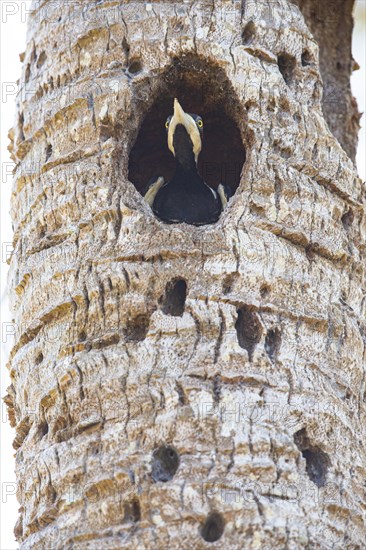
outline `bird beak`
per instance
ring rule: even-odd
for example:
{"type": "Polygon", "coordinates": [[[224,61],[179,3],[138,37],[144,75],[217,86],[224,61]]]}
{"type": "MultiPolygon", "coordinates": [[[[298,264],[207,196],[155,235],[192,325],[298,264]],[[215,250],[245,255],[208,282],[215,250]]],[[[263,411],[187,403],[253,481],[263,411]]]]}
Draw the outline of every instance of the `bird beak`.
{"type": "Polygon", "coordinates": [[[193,146],[193,151],[195,156],[196,164],[197,162],[198,156],[201,150],[202,146],[201,138],[200,133],[193,118],[187,113],[186,114],[176,97],[174,100],[174,113],[169,125],[168,134],[168,146],[171,152],[175,155],[173,140],[175,130],[177,125],[180,124],[184,126],[192,142],[193,146]]]}
{"type": "Polygon", "coordinates": [[[177,120],[178,124],[179,122],[183,124],[184,124],[185,116],[186,114],[180,104],[176,97],[174,100],[174,113],[173,117],[177,120]]]}

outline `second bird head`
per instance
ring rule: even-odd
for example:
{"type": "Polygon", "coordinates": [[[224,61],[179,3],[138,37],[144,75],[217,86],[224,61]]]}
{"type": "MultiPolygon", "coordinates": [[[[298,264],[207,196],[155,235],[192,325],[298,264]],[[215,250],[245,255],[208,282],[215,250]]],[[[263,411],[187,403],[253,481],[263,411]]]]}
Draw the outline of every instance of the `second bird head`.
{"type": "Polygon", "coordinates": [[[176,158],[183,166],[188,167],[195,165],[202,148],[203,119],[198,115],[185,112],[176,97],[174,100],[174,111],[173,115],[169,116],[165,124],[167,130],[168,146],[170,150],[176,158]]]}

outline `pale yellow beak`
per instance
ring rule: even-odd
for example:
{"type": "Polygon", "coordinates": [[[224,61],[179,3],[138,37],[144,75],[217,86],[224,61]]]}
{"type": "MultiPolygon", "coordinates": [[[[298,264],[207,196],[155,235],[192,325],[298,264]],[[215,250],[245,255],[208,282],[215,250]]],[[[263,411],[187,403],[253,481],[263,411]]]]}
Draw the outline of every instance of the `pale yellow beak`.
{"type": "Polygon", "coordinates": [[[168,146],[171,152],[175,155],[175,152],[173,142],[174,133],[177,125],[182,124],[185,128],[192,142],[193,146],[193,152],[195,157],[196,163],[202,147],[202,143],[200,133],[194,120],[189,114],[184,111],[176,97],[174,100],[174,113],[169,125],[168,134],[168,146]]]}
{"type": "Polygon", "coordinates": [[[174,118],[176,118],[176,120],[182,123],[183,123],[184,119],[186,114],[180,104],[177,98],[175,98],[174,101],[174,118]]]}

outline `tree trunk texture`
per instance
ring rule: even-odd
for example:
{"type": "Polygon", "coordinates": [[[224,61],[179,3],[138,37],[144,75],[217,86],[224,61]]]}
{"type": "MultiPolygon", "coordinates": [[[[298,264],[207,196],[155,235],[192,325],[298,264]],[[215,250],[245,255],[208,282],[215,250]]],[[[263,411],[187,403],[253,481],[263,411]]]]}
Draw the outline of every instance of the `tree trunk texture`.
{"type": "Polygon", "coordinates": [[[36,1],[30,21],[11,150],[16,163],[12,204],[14,244],[9,283],[17,333],[9,364],[12,380],[6,400],[16,432],[15,442],[20,516],[14,532],[22,548],[123,549],[295,549],[365,549],[366,472],[365,449],[365,194],[352,161],[357,140],[358,114],[350,93],[352,1],[244,1],[127,2],[74,0],[70,2],[36,1]],[[200,113],[206,125],[200,169],[213,187],[224,180],[235,192],[217,224],[199,227],[182,224],[167,225],[157,220],[141,195],[152,175],[170,176],[173,159],[167,148],[164,124],[176,96],[187,111],[200,113]]]}

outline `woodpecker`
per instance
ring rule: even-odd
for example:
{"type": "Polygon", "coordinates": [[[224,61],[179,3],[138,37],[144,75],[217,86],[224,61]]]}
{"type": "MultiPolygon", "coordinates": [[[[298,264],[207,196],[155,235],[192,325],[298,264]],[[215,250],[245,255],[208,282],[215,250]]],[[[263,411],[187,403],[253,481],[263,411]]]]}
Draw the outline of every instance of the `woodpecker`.
{"type": "Polygon", "coordinates": [[[175,173],[170,181],[165,182],[163,177],[155,177],[150,180],[148,190],[144,197],[158,218],[167,223],[185,223],[195,225],[211,224],[216,222],[231,195],[229,189],[221,183],[216,191],[207,185],[197,171],[197,161],[202,147],[203,119],[198,115],[185,112],[175,97],[174,102],[174,113],[166,119],[167,143],[169,149],[175,157],[176,163],[175,173]]]}

